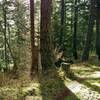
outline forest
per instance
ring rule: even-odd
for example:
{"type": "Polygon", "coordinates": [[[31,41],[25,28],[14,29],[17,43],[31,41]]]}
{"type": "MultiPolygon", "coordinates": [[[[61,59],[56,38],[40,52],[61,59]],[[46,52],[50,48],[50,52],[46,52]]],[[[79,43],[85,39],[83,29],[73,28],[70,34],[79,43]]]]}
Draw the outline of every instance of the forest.
{"type": "Polygon", "coordinates": [[[100,100],[100,0],[0,0],[0,100],[100,100]]]}

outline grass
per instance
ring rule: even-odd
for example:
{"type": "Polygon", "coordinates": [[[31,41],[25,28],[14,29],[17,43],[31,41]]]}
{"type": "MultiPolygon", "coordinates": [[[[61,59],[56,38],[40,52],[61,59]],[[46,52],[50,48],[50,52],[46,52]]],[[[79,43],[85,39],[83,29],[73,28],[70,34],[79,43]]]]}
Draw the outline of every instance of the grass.
{"type": "MultiPolygon", "coordinates": [[[[52,69],[51,69],[47,71],[43,74],[40,74],[39,77],[38,77],[33,80],[32,81],[29,77],[29,73],[30,69],[23,69],[23,71],[19,72],[20,74],[18,79],[14,79],[12,78],[12,74],[8,73],[4,74],[5,73],[0,73],[0,100],[21,100],[27,96],[32,96],[30,95],[39,96],[37,97],[41,96],[42,98],[42,100],[55,100],[55,98],[61,94],[66,88],[63,79],[64,81],[65,73],[60,70],[52,69]],[[59,71],[60,73],[57,72],[59,71]]],[[[100,93],[100,87],[96,84],[100,84],[100,78],[98,78],[88,77],[92,74],[97,71],[100,71],[100,66],[99,62],[94,61],[90,61],[87,63],[83,63],[79,62],[72,65],[71,68],[72,73],[71,76],[74,80],[81,79],[82,77],[82,81],[79,83],[81,83],[91,88],[92,90],[97,91],[100,93]]],[[[66,95],[65,100],[74,100],[72,99],[73,97],[71,96],[67,96],[66,95]]]]}
{"type": "MultiPolygon", "coordinates": [[[[9,99],[7,99],[8,96],[8,98],[12,98],[14,99],[10,99],[11,100],[22,100],[22,97],[24,98],[24,97],[28,95],[28,96],[33,95],[38,96],[42,96],[43,100],[54,100],[52,99],[56,98],[57,94],[58,94],[66,88],[63,82],[58,75],[56,70],[48,70],[45,74],[41,74],[37,79],[31,80],[25,75],[23,76],[21,76],[21,78],[14,80],[15,79],[10,79],[10,77],[9,76],[5,74],[4,79],[1,78],[0,80],[2,81],[2,85],[0,87],[0,97],[4,98],[2,99],[4,100],[9,100],[9,99]],[[21,98],[21,99],[17,99],[20,98],[21,98]],[[48,99],[46,98],[50,98],[48,99]]],[[[1,76],[2,78],[2,75],[1,76]]]]}
{"type": "Polygon", "coordinates": [[[100,84],[100,74],[96,75],[97,72],[100,73],[100,62],[99,62],[96,60],[91,61],[91,59],[89,62],[85,63],[81,63],[75,64],[71,67],[72,71],[74,74],[76,78],[76,80],[77,80],[81,83],[89,87],[94,91],[98,91],[96,92],[100,93],[100,85],[97,84],[100,84]]]}

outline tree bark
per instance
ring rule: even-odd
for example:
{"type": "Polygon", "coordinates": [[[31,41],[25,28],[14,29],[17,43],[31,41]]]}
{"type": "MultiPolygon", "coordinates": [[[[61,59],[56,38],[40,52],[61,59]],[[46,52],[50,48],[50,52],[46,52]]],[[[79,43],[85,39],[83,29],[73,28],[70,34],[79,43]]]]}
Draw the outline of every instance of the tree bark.
{"type": "Polygon", "coordinates": [[[82,60],[83,61],[87,61],[89,58],[89,53],[91,45],[92,40],[93,30],[95,19],[95,0],[91,0],[90,3],[91,3],[90,8],[90,13],[89,17],[88,30],[86,40],[86,41],[83,53],[82,60]]]}
{"type": "Polygon", "coordinates": [[[51,18],[52,4],[52,0],[41,0],[41,20],[40,35],[40,47],[41,59],[42,69],[45,70],[48,68],[52,67],[54,65],[53,60],[52,44],[51,35],[51,18]]]}
{"type": "Polygon", "coordinates": [[[76,7],[76,6],[78,2],[78,0],[75,0],[75,5],[74,18],[74,26],[73,39],[73,56],[76,61],[78,59],[77,48],[77,28],[78,16],[78,7],[76,7]]]}
{"type": "Polygon", "coordinates": [[[100,1],[98,0],[96,0],[96,53],[98,57],[99,61],[100,59],[100,1]]]}
{"type": "Polygon", "coordinates": [[[6,41],[7,35],[7,15],[6,12],[7,14],[6,8],[7,10],[5,3],[6,5],[6,2],[8,1],[4,0],[3,12],[4,20],[4,38],[5,42],[4,43],[5,49],[4,53],[5,51],[5,60],[6,72],[8,67],[7,58],[8,60],[7,55],[7,45],[6,41]]]}
{"type": "Polygon", "coordinates": [[[36,74],[38,71],[38,51],[37,53],[38,50],[36,46],[35,45],[35,33],[34,20],[34,12],[35,14],[34,9],[34,0],[30,0],[30,14],[31,28],[31,46],[32,58],[31,71],[31,77],[33,78],[36,74]]]}
{"type": "Polygon", "coordinates": [[[64,29],[65,17],[65,1],[63,0],[61,0],[61,25],[60,34],[60,38],[59,45],[61,46],[63,44],[62,39],[63,39],[64,29]]]}

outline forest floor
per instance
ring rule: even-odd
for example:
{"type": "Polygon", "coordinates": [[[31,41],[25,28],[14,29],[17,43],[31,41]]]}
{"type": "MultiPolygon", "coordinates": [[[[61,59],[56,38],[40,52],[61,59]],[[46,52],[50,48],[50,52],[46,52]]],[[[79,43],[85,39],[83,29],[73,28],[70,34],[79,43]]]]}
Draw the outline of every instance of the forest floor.
{"type": "Polygon", "coordinates": [[[53,69],[49,70],[43,74],[38,75],[38,76],[36,79],[32,80],[29,78],[29,74],[28,72],[30,71],[28,67],[28,69],[24,69],[20,74],[19,79],[12,79],[10,75],[2,73],[0,73],[0,100],[100,100],[100,64],[98,63],[93,62],[90,62],[86,63],[78,63],[71,65],[71,73],[69,79],[67,76],[65,71],[60,68],[58,69],[53,69]]]}
{"type": "Polygon", "coordinates": [[[70,72],[70,76],[66,74],[66,70],[64,70],[61,68],[55,69],[51,69],[42,74],[41,73],[33,80],[30,79],[30,67],[29,67],[31,59],[30,56],[31,58],[30,54],[27,54],[25,55],[28,60],[29,61],[25,61],[26,65],[25,66],[27,67],[23,67],[19,72],[19,77],[18,79],[14,79],[13,76],[13,74],[9,73],[0,73],[0,100],[100,100],[100,62],[98,62],[93,56],[92,59],[88,62],[87,63],[75,62],[75,63],[71,65],[70,72]]]}

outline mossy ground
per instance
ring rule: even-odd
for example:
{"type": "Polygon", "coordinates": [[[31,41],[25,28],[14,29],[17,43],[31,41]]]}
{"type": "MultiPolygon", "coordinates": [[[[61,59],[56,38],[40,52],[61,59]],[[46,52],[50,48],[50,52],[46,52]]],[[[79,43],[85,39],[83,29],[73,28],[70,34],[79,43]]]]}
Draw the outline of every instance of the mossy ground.
{"type": "MultiPolygon", "coordinates": [[[[18,79],[13,79],[11,74],[8,74],[0,73],[0,100],[25,100],[23,99],[27,96],[38,96],[42,98],[41,100],[57,100],[55,99],[61,95],[59,94],[63,95],[63,92],[67,89],[64,83],[65,73],[60,69],[50,69],[43,74],[39,74],[34,80],[32,80],[29,78],[29,69],[26,69],[21,72],[18,79]],[[26,74],[27,72],[28,74],[26,74]]],[[[96,91],[100,92],[100,73],[100,63],[98,62],[94,62],[90,61],[87,63],[83,63],[77,62],[79,63],[74,64],[71,66],[71,70],[73,73],[74,74],[70,77],[75,77],[76,80],[82,84],[86,85],[92,89],[96,91]],[[97,72],[99,75],[96,77],[97,72]]],[[[69,96],[65,94],[65,100],[72,100],[74,99],[71,99],[70,94],[69,96]]],[[[69,80],[68,81],[69,83],[69,80]]]]}
{"type": "Polygon", "coordinates": [[[74,76],[75,76],[77,81],[91,88],[91,89],[100,93],[100,63],[97,59],[93,59],[88,62],[84,63],[79,63],[72,65],[71,69],[74,74],[74,76]]]}

